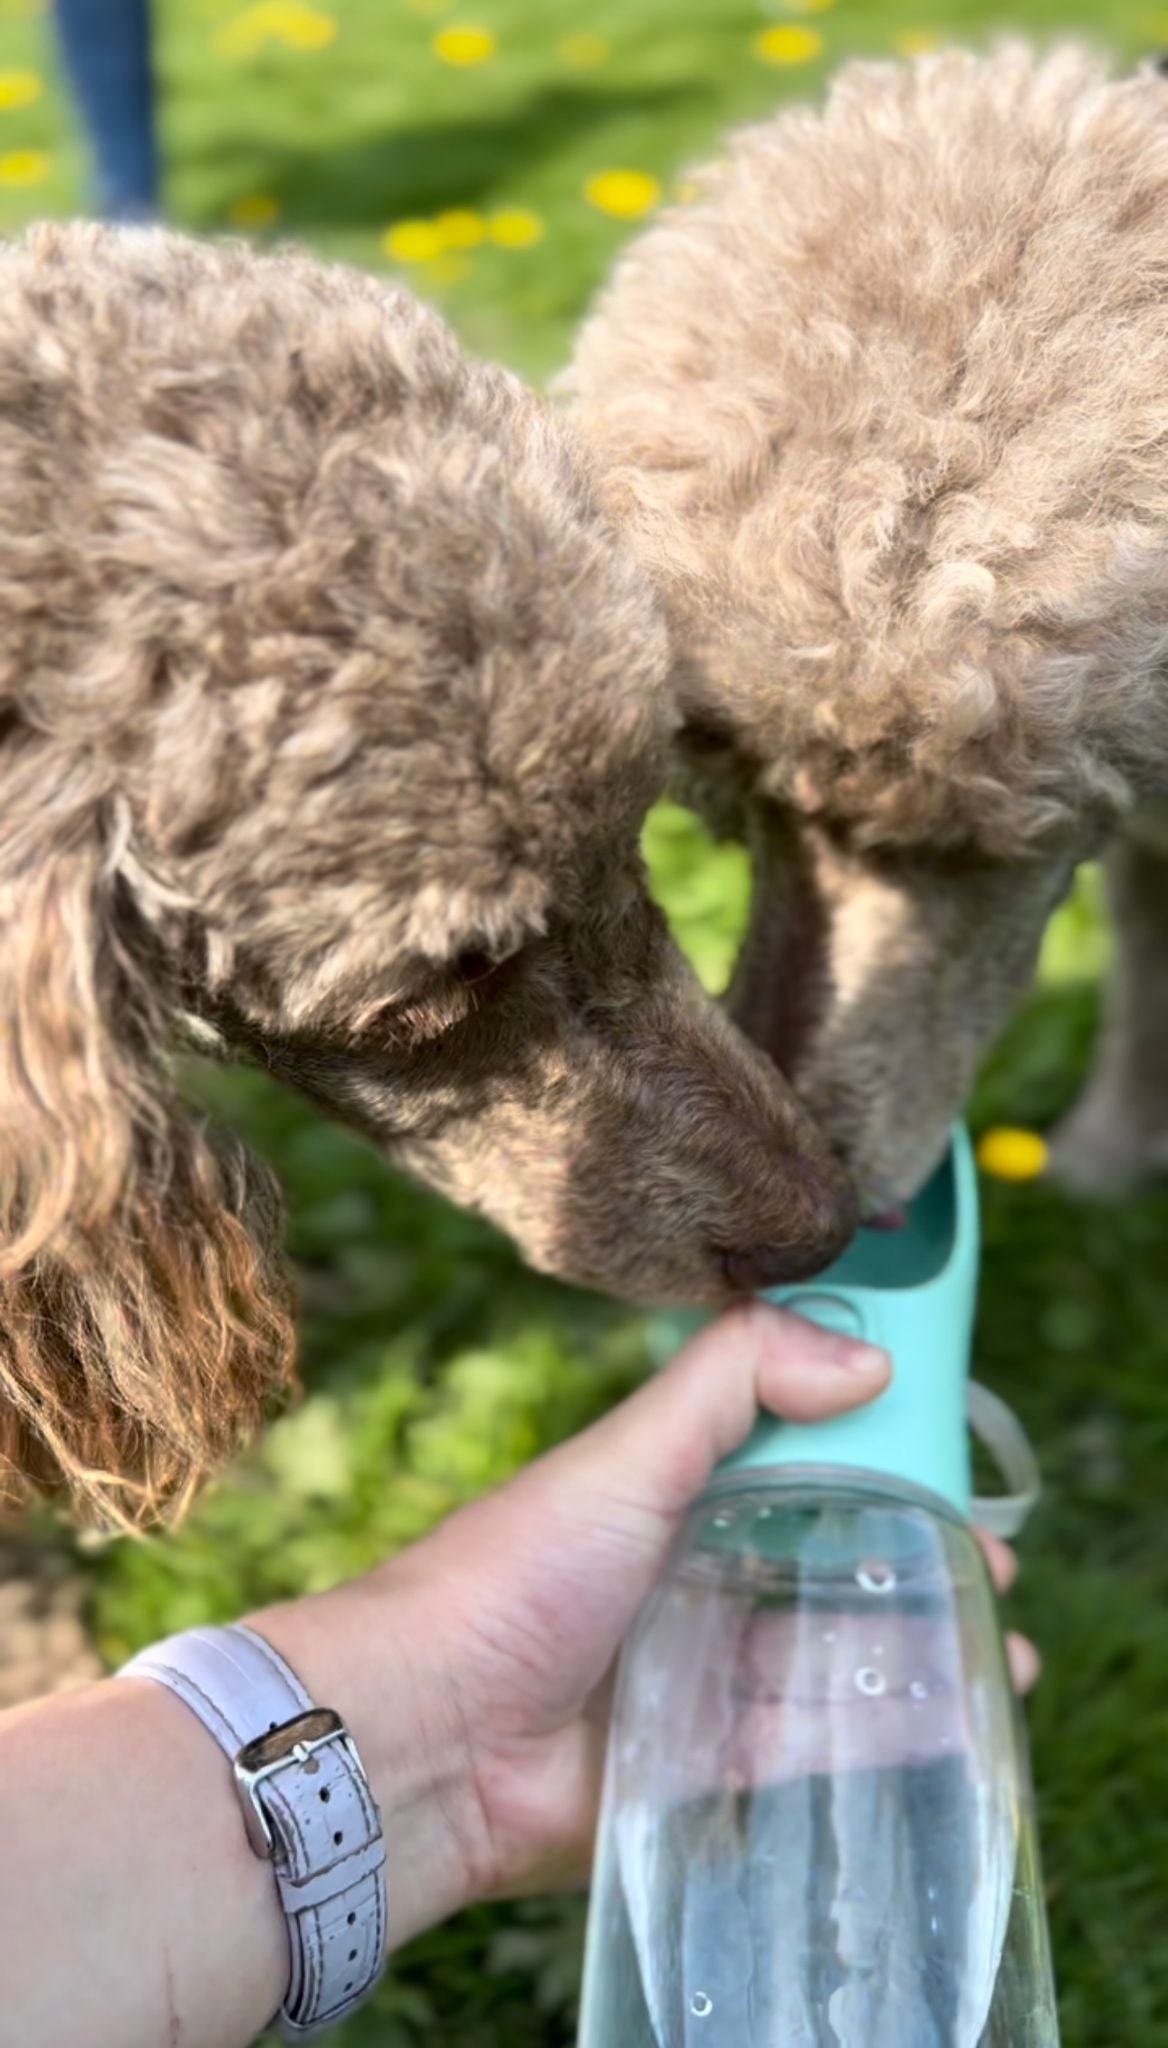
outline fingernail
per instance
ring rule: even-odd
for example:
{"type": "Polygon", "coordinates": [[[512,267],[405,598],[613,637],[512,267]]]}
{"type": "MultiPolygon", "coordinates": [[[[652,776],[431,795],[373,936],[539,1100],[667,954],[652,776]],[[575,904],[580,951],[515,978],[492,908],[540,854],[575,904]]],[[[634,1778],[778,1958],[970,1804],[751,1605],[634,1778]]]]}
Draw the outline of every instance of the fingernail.
{"type": "Polygon", "coordinates": [[[1010,1631],[1006,1638],[1011,1675],[1016,1691],[1023,1696],[1029,1693],[1042,1675],[1042,1660],[1034,1645],[1028,1639],[1010,1631]]]}
{"type": "Polygon", "coordinates": [[[865,1377],[888,1376],[891,1372],[891,1360],[888,1353],[879,1347],[854,1341],[846,1341],[834,1347],[833,1362],[843,1370],[865,1377]]]}

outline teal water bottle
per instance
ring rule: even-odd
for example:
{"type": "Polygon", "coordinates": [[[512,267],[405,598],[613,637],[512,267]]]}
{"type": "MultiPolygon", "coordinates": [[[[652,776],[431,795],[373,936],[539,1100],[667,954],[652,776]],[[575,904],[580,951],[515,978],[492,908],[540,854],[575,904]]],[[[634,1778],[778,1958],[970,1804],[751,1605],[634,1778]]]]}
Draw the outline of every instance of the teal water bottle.
{"type": "Polygon", "coordinates": [[[1009,1678],[994,1596],[972,1526],[967,1381],[978,1264],[977,1188],[968,1140],[962,1131],[900,1233],[866,1233],[822,1280],[772,1296],[823,1324],[885,1345],[896,1363],[892,1387],[865,1411],[818,1426],[764,1421],[691,1510],[662,1583],[643,1611],[621,1659],[590,1912],[580,2048],[1058,2048],[1058,2029],[1024,1733],[1009,1678]]]}

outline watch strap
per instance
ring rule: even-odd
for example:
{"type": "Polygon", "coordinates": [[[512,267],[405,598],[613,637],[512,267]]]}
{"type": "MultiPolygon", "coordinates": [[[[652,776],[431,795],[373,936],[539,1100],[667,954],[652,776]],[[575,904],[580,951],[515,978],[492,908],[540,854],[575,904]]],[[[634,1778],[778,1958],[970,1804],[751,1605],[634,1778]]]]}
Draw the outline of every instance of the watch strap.
{"type": "MultiPolygon", "coordinates": [[[[378,1811],[351,1738],[339,1723],[336,1732],[299,1757],[295,1751],[256,1782],[249,1794],[271,1848],[274,1875],[287,1922],[290,1945],[289,1987],[279,2015],[285,2039],[299,2041],[338,2021],[359,2004],[381,1976],[387,1937],[385,1851],[378,1811]]],[[[234,1766],[244,1747],[314,1709],[312,1700],[288,1665],[262,1636],[241,1625],[193,1629],[149,1647],[121,1668],[120,1677],[147,1677],[168,1688],[195,1714],[234,1766]]]]}

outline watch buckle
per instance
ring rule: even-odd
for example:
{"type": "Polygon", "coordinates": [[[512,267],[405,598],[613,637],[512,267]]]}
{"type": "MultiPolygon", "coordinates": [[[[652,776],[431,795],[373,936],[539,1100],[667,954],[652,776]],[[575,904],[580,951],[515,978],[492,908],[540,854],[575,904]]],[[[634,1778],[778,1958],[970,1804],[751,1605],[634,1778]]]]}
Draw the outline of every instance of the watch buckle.
{"type": "Polygon", "coordinates": [[[245,1827],[251,1849],[261,1859],[276,1862],[279,1846],[259,1795],[262,1785],[291,1768],[303,1769],[309,1776],[320,1768],[313,1760],[319,1751],[338,1742],[352,1753],[352,1743],[343,1720],[331,1709],[314,1708],[272,1728],[243,1746],[232,1763],[233,1773],[242,1808],[245,1827]]]}

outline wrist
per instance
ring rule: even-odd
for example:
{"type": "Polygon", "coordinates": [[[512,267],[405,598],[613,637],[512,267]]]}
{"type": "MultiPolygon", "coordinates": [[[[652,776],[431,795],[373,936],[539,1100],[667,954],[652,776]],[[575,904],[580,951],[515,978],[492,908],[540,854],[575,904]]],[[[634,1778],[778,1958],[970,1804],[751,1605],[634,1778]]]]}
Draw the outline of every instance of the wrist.
{"type": "Polygon", "coordinates": [[[404,1562],[396,1560],[333,1591],[264,1610],[245,1618],[287,1661],[316,1702],[341,1714],[356,1744],[381,1814],[389,1867],[389,1946],[394,1950],[430,1926],[499,1888],[477,1791],[474,1752],[437,1620],[432,1588],[415,1587],[404,1562]]]}

